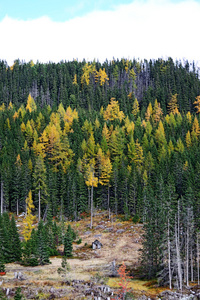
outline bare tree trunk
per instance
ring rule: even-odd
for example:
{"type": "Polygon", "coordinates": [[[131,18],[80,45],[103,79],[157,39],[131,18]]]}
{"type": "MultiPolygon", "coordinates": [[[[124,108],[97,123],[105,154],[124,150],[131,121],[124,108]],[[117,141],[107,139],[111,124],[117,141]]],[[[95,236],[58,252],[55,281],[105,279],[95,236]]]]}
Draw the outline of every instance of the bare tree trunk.
{"type": "Polygon", "coordinates": [[[197,233],[197,270],[198,284],[198,286],[200,282],[199,277],[199,233],[197,233]]]}
{"type": "Polygon", "coordinates": [[[108,187],[108,207],[109,217],[109,221],[110,219],[110,193],[109,184],[108,187]]]}
{"type": "Polygon", "coordinates": [[[90,208],[90,188],[88,186],[88,211],[90,208]]]}
{"type": "Polygon", "coordinates": [[[172,281],[171,266],[171,258],[170,249],[171,251],[170,247],[171,249],[170,241],[170,237],[169,222],[169,217],[168,220],[168,262],[169,278],[169,286],[171,290],[172,288],[172,281]]]}
{"type": "Polygon", "coordinates": [[[3,213],[3,181],[1,181],[1,216],[3,213]]]}
{"type": "Polygon", "coordinates": [[[41,191],[39,186],[38,198],[39,196],[39,201],[38,214],[38,221],[40,221],[41,215],[41,191]]]}
{"type": "Polygon", "coordinates": [[[93,222],[93,186],[92,184],[91,191],[91,220],[90,227],[92,230],[93,222]]]}
{"type": "MultiPolygon", "coordinates": [[[[180,248],[179,237],[179,233],[177,232],[179,229],[179,224],[176,225],[176,219],[175,221],[175,236],[176,250],[177,260],[178,278],[179,284],[179,288],[182,292],[182,276],[181,263],[180,248]]],[[[178,220],[179,222],[179,217],[178,220]]]]}
{"type": "Polygon", "coordinates": [[[118,210],[117,197],[117,179],[115,175],[115,186],[114,190],[115,198],[115,213],[117,216],[118,210]]]}
{"type": "Polygon", "coordinates": [[[19,200],[17,198],[17,217],[19,214],[19,200]]]}
{"type": "Polygon", "coordinates": [[[194,278],[193,265],[193,255],[192,246],[191,249],[190,256],[191,270],[191,282],[194,282],[194,278]]]}
{"type": "Polygon", "coordinates": [[[187,226],[186,241],[186,284],[188,288],[189,286],[189,223],[188,225],[189,221],[189,209],[187,209],[187,226]]]}

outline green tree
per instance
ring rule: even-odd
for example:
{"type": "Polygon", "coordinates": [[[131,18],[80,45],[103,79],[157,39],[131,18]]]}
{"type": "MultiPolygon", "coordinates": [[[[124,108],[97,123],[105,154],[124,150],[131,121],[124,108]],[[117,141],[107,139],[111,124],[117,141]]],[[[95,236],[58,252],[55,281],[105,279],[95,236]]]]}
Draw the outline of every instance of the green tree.
{"type": "Polygon", "coordinates": [[[37,249],[39,261],[39,264],[42,265],[48,264],[50,263],[49,258],[49,254],[47,242],[47,237],[44,225],[42,220],[41,219],[38,225],[37,238],[37,249]]]}
{"type": "Polygon", "coordinates": [[[46,202],[47,193],[46,176],[46,169],[43,158],[40,154],[36,159],[35,167],[33,175],[34,181],[33,186],[34,184],[35,189],[38,193],[38,219],[40,222],[41,216],[41,201],[46,202]]]}

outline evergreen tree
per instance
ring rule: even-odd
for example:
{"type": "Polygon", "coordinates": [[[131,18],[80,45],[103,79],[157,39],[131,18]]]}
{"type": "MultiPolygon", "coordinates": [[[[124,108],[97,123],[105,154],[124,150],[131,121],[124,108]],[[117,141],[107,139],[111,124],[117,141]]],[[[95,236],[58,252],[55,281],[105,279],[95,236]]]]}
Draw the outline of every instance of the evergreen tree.
{"type": "Polygon", "coordinates": [[[49,254],[47,242],[47,238],[45,229],[43,223],[43,221],[41,220],[38,225],[37,238],[37,249],[39,261],[39,264],[42,265],[50,263],[49,258],[49,254]]]}
{"type": "Polygon", "coordinates": [[[13,215],[12,216],[10,224],[10,233],[11,249],[11,253],[12,261],[20,261],[21,259],[21,244],[19,234],[16,225],[15,219],[13,215]]]}
{"type": "Polygon", "coordinates": [[[18,287],[15,293],[14,300],[20,300],[24,299],[22,292],[21,294],[21,289],[22,288],[18,287]]]}
{"type": "Polygon", "coordinates": [[[72,236],[73,234],[71,228],[71,226],[68,226],[68,228],[65,234],[64,241],[64,256],[67,257],[67,258],[72,256],[72,252],[73,248],[72,244],[73,242],[73,236],[72,236]]]}

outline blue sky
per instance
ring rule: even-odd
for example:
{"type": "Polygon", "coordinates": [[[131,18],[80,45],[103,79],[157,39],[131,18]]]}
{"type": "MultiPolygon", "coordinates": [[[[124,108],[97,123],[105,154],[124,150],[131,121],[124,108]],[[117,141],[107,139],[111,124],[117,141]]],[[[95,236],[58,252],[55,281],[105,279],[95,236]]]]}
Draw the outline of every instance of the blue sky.
{"type": "Polygon", "coordinates": [[[0,60],[6,60],[10,66],[17,59],[26,61],[55,62],[76,59],[80,61],[84,59],[91,61],[95,59],[99,61],[125,58],[142,60],[173,57],[173,59],[195,61],[200,62],[200,40],[199,36],[200,28],[199,18],[200,14],[200,0],[99,0],[95,1],[89,0],[0,0],[0,60]]]}
{"type": "Polygon", "coordinates": [[[75,17],[84,15],[95,10],[100,10],[105,11],[114,9],[117,5],[122,4],[128,4],[132,2],[131,0],[96,0],[98,1],[90,0],[82,0],[84,1],[76,0],[0,0],[0,19],[2,19],[7,15],[12,18],[17,19],[27,20],[34,19],[44,16],[48,16],[51,20],[59,22],[63,22],[75,17]]]}

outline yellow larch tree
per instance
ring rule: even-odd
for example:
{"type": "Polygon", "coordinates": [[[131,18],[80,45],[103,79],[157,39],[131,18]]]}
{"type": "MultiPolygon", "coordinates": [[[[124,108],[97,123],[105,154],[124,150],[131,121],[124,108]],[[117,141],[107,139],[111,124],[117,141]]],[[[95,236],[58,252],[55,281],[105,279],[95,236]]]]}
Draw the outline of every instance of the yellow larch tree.
{"type": "Polygon", "coordinates": [[[147,122],[151,120],[150,119],[153,113],[153,110],[151,102],[150,102],[148,106],[145,114],[145,118],[147,122]]]}
{"type": "Polygon", "coordinates": [[[106,73],[105,68],[101,69],[100,67],[99,71],[96,71],[95,80],[95,81],[100,83],[101,86],[105,84],[105,83],[109,81],[108,75],[106,73]]]}
{"type": "Polygon", "coordinates": [[[171,142],[171,138],[168,145],[168,153],[170,157],[171,155],[174,151],[174,146],[172,140],[171,142]]]}
{"type": "Polygon", "coordinates": [[[23,221],[23,229],[22,233],[24,237],[25,241],[29,240],[31,236],[32,229],[34,228],[33,224],[35,219],[35,216],[33,216],[32,211],[35,207],[33,203],[32,196],[32,191],[30,190],[27,198],[26,199],[26,215],[23,221]]]}
{"type": "Polygon", "coordinates": [[[8,110],[9,110],[13,109],[13,105],[11,101],[10,101],[8,106],[8,110]]]}
{"type": "Polygon", "coordinates": [[[92,64],[86,63],[83,67],[82,69],[83,73],[81,77],[81,84],[84,85],[88,86],[90,82],[90,76],[91,74],[95,74],[96,72],[96,68],[94,63],[92,64]]]}
{"type": "Polygon", "coordinates": [[[192,133],[196,135],[198,137],[200,134],[200,129],[198,120],[196,116],[195,116],[192,127],[192,133]]]}
{"type": "Polygon", "coordinates": [[[200,95],[195,98],[197,100],[193,102],[195,103],[192,104],[194,104],[197,111],[196,112],[198,115],[200,112],[200,95]]]}
{"type": "Polygon", "coordinates": [[[128,135],[129,134],[133,134],[135,126],[134,122],[129,120],[129,119],[128,115],[125,120],[125,127],[128,135]]]}
{"type": "Polygon", "coordinates": [[[107,202],[109,214],[109,220],[110,218],[110,194],[109,189],[110,185],[109,185],[112,172],[112,164],[109,156],[108,155],[104,155],[102,149],[99,147],[97,155],[97,159],[99,167],[99,183],[103,186],[107,186],[107,202]]]}
{"type": "Polygon", "coordinates": [[[106,137],[105,138],[107,142],[108,143],[110,139],[110,132],[108,128],[106,123],[104,123],[104,126],[102,130],[102,137],[106,137]]]}
{"type": "Polygon", "coordinates": [[[19,116],[16,110],[13,116],[14,122],[19,116]]]}
{"type": "Polygon", "coordinates": [[[26,113],[26,109],[25,111],[24,105],[21,105],[19,109],[18,108],[18,112],[17,112],[19,117],[23,120],[24,117],[26,113]]]}
{"type": "Polygon", "coordinates": [[[78,84],[77,81],[77,74],[75,74],[74,77],[73,81],[73,85],[77,85],[78,84]]]}
{"type": "Polygon", "coordinates": [[[99,129],[100,127],[100,123],[97,117],[96,118],[94,124],[95,130],[99,129]]]}
{"type": "Polygon", "coordinates": [[[0,111],[5,111],[6,108],[4,102],[0,107],[0,111]]]}
{"type": "Polygon", "coordinates": [[[190,148],[192,145],[191,135],[189,129],[186,135],[186,140],[185,138],[187,148],[190,148]]]}
{"type": "Polygon", "coordinates": [[[152,116],[155,123],[156,123],[160,122],[161,118],[161,117],[163,114],[160,104],[157,100],[156,98],[153,109],[153,116],[152,116]]]}
{"type": "Polygon", "coordinates": [[[65,111],[64,107],[62,103],[60,103],[58,107],[57,113],[59,114],[61,120],[64,120],[65,112],[65,111]]]}
{"type": "Polygon", "coordinates": [[[135,116],[133,117],[137,117],[138,114],[140,110],[138,101],[135,97],[134,104],[133,102],[132,114],[135,116]]]}
{"type": "Polygon", "coordinates": [[[177,142],[177,146],[176,144],[175,150],[180,153],[183,153],[184,151],[184,146],[182,141],[180,137],[179,138],[177,142]]]}
{"type": "Polygon", "coordinates": [[[189,123],[190,125],[192,121],[192,116],[190,112],[187,112],[186,117],[189,123]]]}
{"type": "Polygon", "coordinates": [[[166,141],[165,133],[164,128],[162,121],[160,121],[157,129],[156,130],[155,134],[155,138],[160,148],[161,147],[164,145],[165,146],[167,142],[166,141]]]}
{"type": "Polygon", "coordinates": [[[86,135],[88,139],[91,135],[92,133],[93,135],[93,127],[91,121],[88,121],[87,118],[84,122],[84,123],[81,129],[82,129],[82,130],[86,135]]]}
{"type": "Polygon", "coordinates": [[[172,113],[173,115],[178,114],[179,114],[179,112],[178,108],[179,108],[177,96],[178,96],[178,94],[174,94],[174,96],[173,94],[168,104],[168,108],[169,114],[172,113]]]}
{"type": "Polygon", "coordinates": [[[30,93],[27,100],[26,111],[27,109],[30,113],[37,110],[37,107],[35,102],[32,96],[31,95],[30,93]]]}
{"type": "Polygon", "coordinates": [[[120,110],[119,106],[118,101],[115,100],[115,98],[111,98],[110,102],[107,107],[103,114],[104,118],[107,121],[108,120],[112,121],[116,119],[119,119],[120,121],[121,122],[125,117],[123,112],[121,111],[120,110]]]}
{"type": "Polygon", "coordinates": [[[64,116],[64,132],[69,133],[67,132],[72,132],[71,126],[72,126],[74,120],[78,120],[78,113],[76,109],[72,110],[70,106],[68,106],[64,116]]]}

